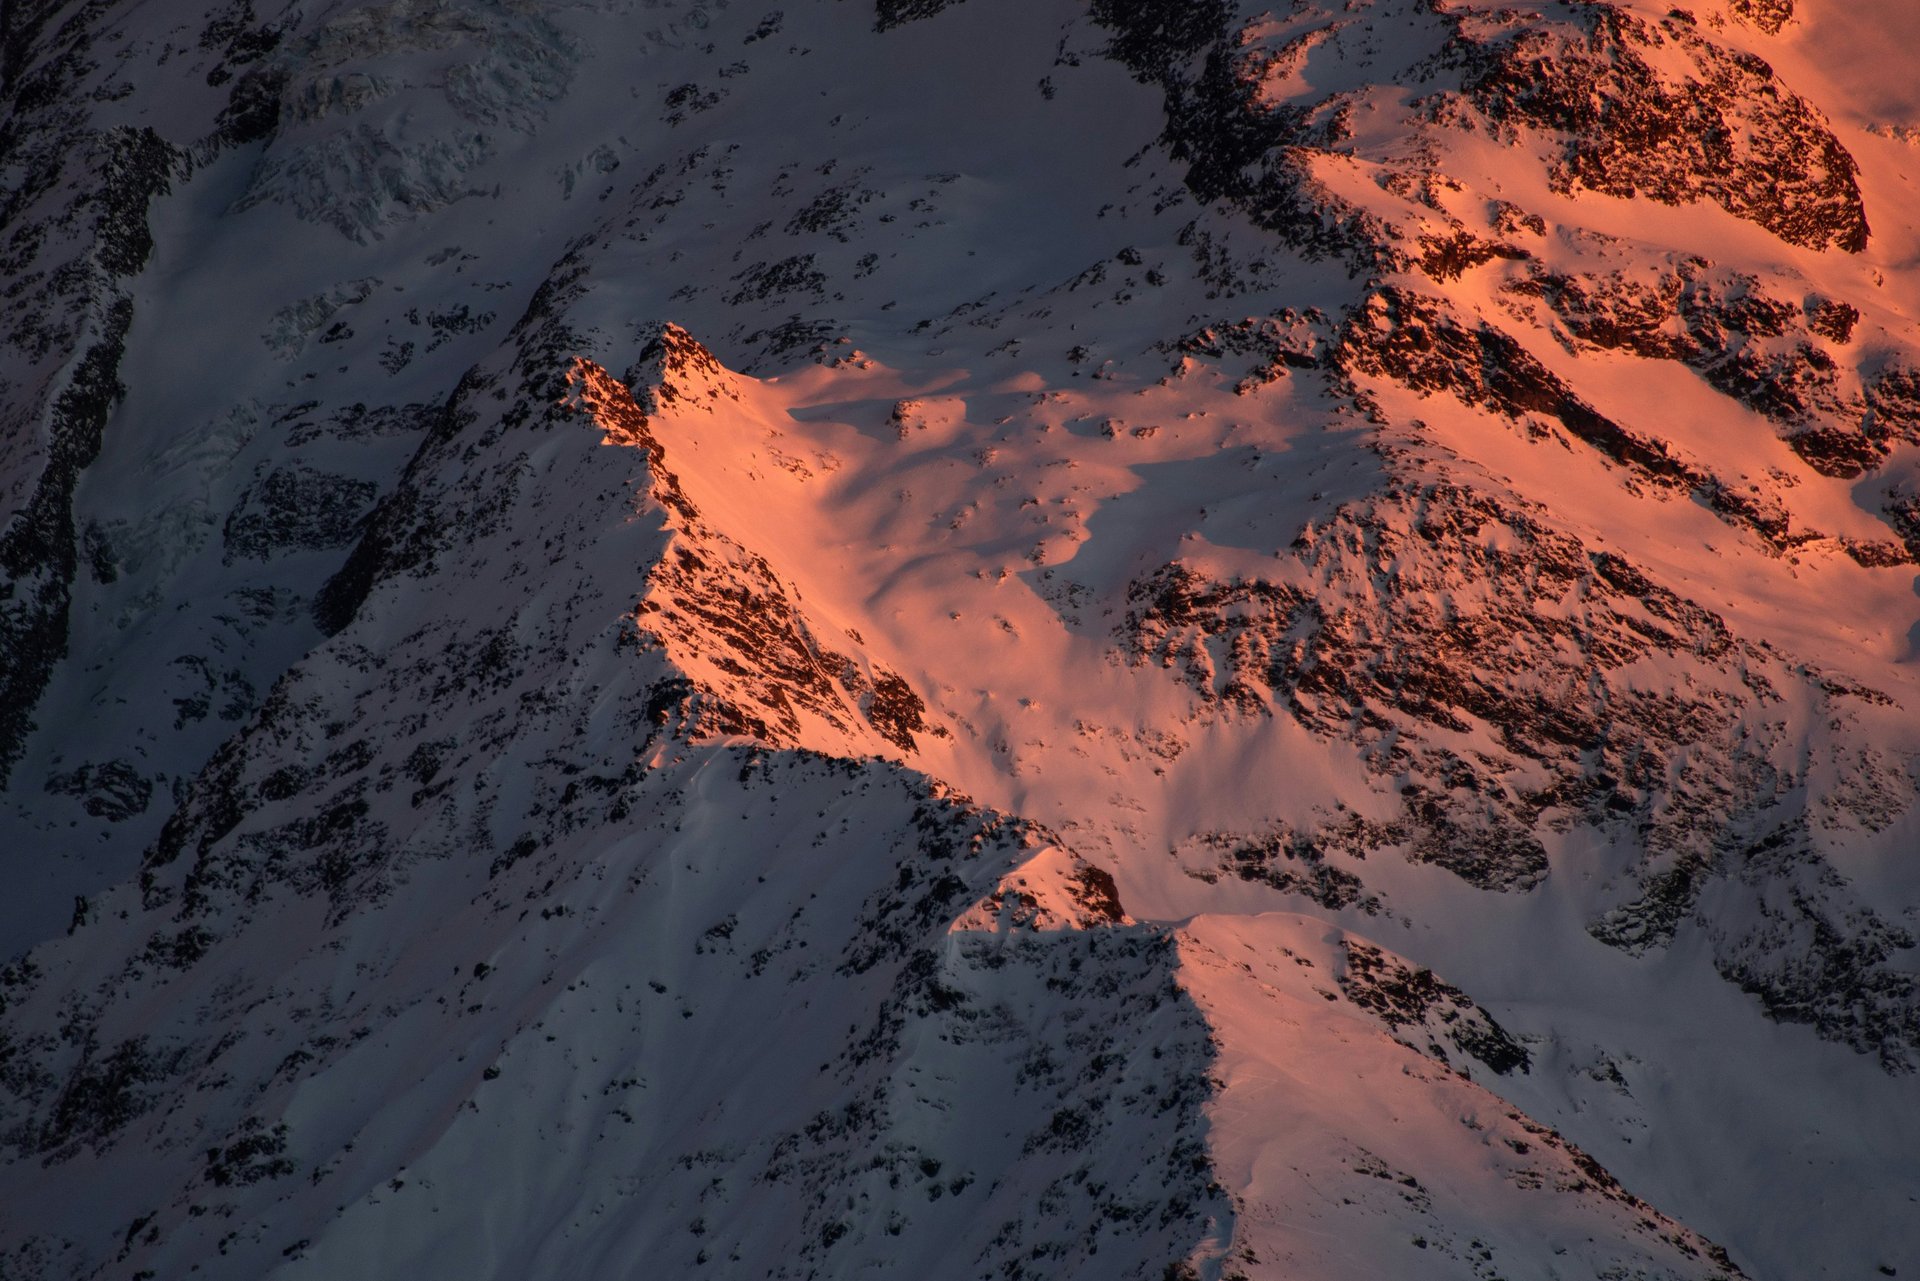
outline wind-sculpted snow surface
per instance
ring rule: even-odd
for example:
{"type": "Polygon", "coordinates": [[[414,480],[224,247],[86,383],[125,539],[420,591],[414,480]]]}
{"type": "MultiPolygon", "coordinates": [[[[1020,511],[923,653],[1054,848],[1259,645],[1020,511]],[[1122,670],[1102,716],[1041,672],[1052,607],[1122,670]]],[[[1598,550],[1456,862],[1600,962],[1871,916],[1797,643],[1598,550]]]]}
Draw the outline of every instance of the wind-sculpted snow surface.
{"type": "MultiPolygon", "coordinates": [[[[429,444],[402,490],[414,521],[342,629],[280,682],[252,722],[215,760],[163,832],[137,883],[89,904],[69,938],[7,971],[6,1142],[55,1170],[8,1261],[21,1274],[83,1274],[110,1261],[143,1270],[491,1272],[565,1276],[613,1257],[796,1276],[876,1266],[949,1266],[988,1276],[1159,1276],[1169,1264],[1245,1251],[1207,1146],[1214,1038],[1181,979],[1184,935],[1129,920],[1108,876],[1070,855],[1041,827],[981,810],[942,786],[857,753],[847,692],[785,659],[810,640],[803,621],[715,567],[743,553],[711,544],[659,438],[681,414],[711,414],[729,375],[671,328],[643,355],[654,417],[596,365],[575,365],[568,399],[459,416],[461,434],[429,444]],[[146,1202],[127,1224],[101,1224],[81,1188],[137,1163],[146,1202]],[[835,752],[698,744],[714,736],[832,743],[835,752]],[[538,552],[520,536],[526,511],[555,511],[569,497],[538,552]],[[476,1160],[502,1171],[477,1198],[469,1184],[476,1160]],[[764,649],[750,677],[737,646],[746,634],[764,649]],[[450,475],[432,464],[456,443],[464,459],[450,475]],[[390,1099],[364,1097],[374,1079],[402,1085],[390,1099]],[[737,678],[703,683],[706,663],[737,678]]],[[[1668,1276],[1733,1274],[1689,1261],[1708,1248],[1669,1223],[1637,1228],[1570,1166],[1551,1179],[1513,1182],[1603,1235],[1593,1263],[1663,1261],[1668,1276]]],[[[1431,991],[1459,1023],[1465,995],[1350,943],[1343,989],[1356,1008],[1322,1035],[1398,1055],[1380,1033],[1422,1020],[1431,991]]],[[[482,366],[466,389],[540,388],[530,369],[555,328],[537,309],[498,370],[482,366]]],[[[1526,1057],[1467,1002],[1453,1042],[1507,1072],[1526,1057]]],[[[1378,1173],[1329,1148],[1340,1178],[1378,1173]]]]}
{"type": "Polygon", "coordinates": [[[1901,6],[1464,0],[917,0],[223,3],[196,10],[46,0],[0,9],[0,768],[10,893],[0,912],[0,1278],[405,1275],[1044,1278],[1793,1278],[1893,1275],[1920,1252],[1916,602],[1920,541],[1920,163],[1902,131],[1920,101],[1888,40],[1901,6]]]}

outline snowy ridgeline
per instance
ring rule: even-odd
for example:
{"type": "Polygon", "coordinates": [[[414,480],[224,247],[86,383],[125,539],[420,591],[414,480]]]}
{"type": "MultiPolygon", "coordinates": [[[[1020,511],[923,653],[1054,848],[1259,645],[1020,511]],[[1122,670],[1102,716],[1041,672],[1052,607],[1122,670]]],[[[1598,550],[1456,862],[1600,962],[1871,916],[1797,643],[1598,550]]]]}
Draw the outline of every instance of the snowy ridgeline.
{"type": "Polygon", "coordinates": [[[1911,152],[1887,118],[1920,104],[1870,20],[1742,0],[1681,12],[1654,5],[967,3],[340,3],[315,12],[244,0],[194,15],[40,5],[1,17],[8,99],[0,633],[0,847],[11,855],[0,1007],[1,1277],[471,1275],[1114,1277],[1856,1277],[1919,1258],[1914,721],[1920,418],[1911,152]]]}

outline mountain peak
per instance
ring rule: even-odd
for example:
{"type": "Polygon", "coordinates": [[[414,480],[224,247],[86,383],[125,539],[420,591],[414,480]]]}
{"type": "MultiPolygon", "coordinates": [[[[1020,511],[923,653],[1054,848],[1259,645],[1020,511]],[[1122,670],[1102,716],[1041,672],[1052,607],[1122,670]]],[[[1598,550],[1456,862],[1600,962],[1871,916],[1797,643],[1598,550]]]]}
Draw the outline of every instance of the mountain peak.
{"type": "Polygon", "coordinates": [[[1482,0],[895,0],[787,5],[224,0],[187,26],[157,5],[0,6],[0,845],[10,892],[0,904],[0,1276],[705,1276],[1304,1281],[1580,1276],[1777,1281],[1887,1274],[1920,1249],[1908,1193],[1920,1178],[1920,883],[1910,857],[1920,800],[1920,378],[1916,94],[1899,1],[1495,4],[1482,0]]]}

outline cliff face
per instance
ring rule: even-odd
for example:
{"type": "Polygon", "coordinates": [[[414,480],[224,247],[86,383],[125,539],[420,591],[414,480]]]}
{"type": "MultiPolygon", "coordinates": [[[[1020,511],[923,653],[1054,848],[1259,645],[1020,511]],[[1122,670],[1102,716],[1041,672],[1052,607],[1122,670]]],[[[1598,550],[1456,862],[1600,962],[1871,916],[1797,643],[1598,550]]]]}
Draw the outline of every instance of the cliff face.
{"type": "Polygon", "coordinates": [[[1174,3],[584,4],[252,4],[193,17],[70,3],[7,11],[0,547],[0,838],[14,883],[0,992],[2,1276],[488,1274],[1370,1277],[1860,1275],[1911,1255],[1916,989],[1914,566],[1920,562],[1920,288],[1901,194],[1920,174],[1885,112],[1910,92],[1898,55],[1832,70],[1856,29],[1785,4],[1174,3]]]}

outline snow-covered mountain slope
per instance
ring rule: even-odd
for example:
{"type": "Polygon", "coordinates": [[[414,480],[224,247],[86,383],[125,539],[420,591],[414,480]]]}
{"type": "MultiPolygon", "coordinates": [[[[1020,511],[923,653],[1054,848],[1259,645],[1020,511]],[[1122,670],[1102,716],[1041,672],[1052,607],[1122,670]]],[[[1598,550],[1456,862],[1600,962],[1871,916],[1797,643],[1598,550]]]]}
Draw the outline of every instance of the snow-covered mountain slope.
{"type": "Polygon", "coordinates": [[[1566,3],[817,0],[768,11],[715,1],[11,5],[1,16],[6,263],[0,721],[10,885],[0,1040],[6,1276],[854,1275],[1234,1277],[1852,1277],[1920,1266],[1915,681],[1920,512],[1914,91],[1903,5],[1566,3]]]}
{"type": "MultiPolygon", "coordinates": [[[[480,412],[460,437],[479,449],[415,506],[418,557],[388,562],[349,624],[282,680],[246,732],[225,747],[163,832],[138,883],[103,896],[71,937],[35,952],[10,979],[9,1043],[13,1144],[62,1172],[16,1199],[39,1229],[12,1262],[48,1274],[99,1266],[99,1204],[73,1190],[128,1177],[146,1201],[108,1236],[114,1262],[164,1275],[184,1271],[564,1275],[696,1267],[778,1276],[920,1265],[1002,1275],[1158,1276],[1170,1261],[1272,1255],[1342,1270],[1425,1247],[1458,1262],[1488,1247],[1547,1267],[1553,1241],[1582,1263],[1718,1276],[1710,1246],[1623,1197],[1579,1152],[1422,1055],[1424,1037],[1509,1073],[1528,1055],[1458,992],[1308,920],[1239,925],[1288,969],[1261,979],[1235,969],[1211,934],[1131,921],[1108,875],[1071,855],[1045,829],[985,812],[923,776],[853,754],[884,739],[832,724],[814,673],[761,662],[747,684],[725,653],[676,662],[677,636],[655,621],[738,610],[774,656],[809,646],[810,629],[722,568],[729,549],[701,537],[671,461],[624,388],[592,368],[548,417],[480,412]],[[1233,1072],[1214,1082],[1214,1036],[1235,1026],[1199,1002],[1290,1000],[1301,1049],[1409,1081],[1410,1139],[1328,1112],[1333,1137],[1294,1159],[1355,1196],[1330,1218],[1352,1242],[1327,1251],[1255,1206],[1242,1232],[1207,1136],[1235,1104],[1233,1072]],[[750,727],[781,737],[780,711],[838,751],[689,745],[688,735],[750,727]],[[1435,1204],[1424,1189],[1466,1168],[1482,1177],[1435,1204]],[[637,610],[625,592],[658,565],[637,610]]],[[[551,332],[529,325],[505,376],[469,380],[479,402],[546,351],[551,332]]],[[[678,412],[706,416],[697,366],[678,412]]]]}

